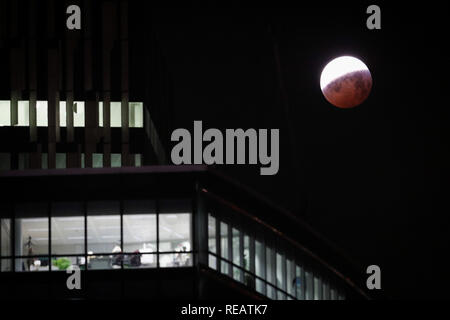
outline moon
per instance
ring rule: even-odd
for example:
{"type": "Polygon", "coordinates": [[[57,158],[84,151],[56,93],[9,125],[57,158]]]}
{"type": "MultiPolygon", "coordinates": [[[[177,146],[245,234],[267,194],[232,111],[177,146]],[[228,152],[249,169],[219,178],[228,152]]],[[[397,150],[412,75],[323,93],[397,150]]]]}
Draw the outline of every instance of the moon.
{"type": "Polygon", "coordinates": [[[372,77],[370,72],[366,65],[360,60],[351,56],[341,56],[330,61],[324,68],[321,74],[320,85],[322,92],[327,101],[333,105],[340,108],[352,108],[357,106],[366,100],[370,93],[372,86],[372,77]]]}

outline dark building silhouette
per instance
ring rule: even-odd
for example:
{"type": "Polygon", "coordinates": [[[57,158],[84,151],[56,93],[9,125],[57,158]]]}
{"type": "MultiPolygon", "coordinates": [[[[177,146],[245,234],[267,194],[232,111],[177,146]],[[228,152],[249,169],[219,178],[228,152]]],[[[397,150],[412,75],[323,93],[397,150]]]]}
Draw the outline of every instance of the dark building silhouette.
{"type": "Polygon", "coordinates": [[[171,104],[170,77],[159,49],[156,35],[137,2],[117,1],[78,1],[30,1],[0,2],[0,69],[4,75],[0,81],[0,188],[4,190],[0,210],[1,229],[0,294],[1,298],[163,298],[209,298],[302,299],[306,300],[368,298],[360,282],[361,276],[344,256],[320,235],[293,215],[236,182],[205,166],[169,166],[166,151],[169,146],[171,104]],[[79,4],[82,10],[82,30],[70,31],[65,28],[66,9],[69,4],[79,4]],[[66,270],[81,269],[82,290],[68,290],[66,270]]]}

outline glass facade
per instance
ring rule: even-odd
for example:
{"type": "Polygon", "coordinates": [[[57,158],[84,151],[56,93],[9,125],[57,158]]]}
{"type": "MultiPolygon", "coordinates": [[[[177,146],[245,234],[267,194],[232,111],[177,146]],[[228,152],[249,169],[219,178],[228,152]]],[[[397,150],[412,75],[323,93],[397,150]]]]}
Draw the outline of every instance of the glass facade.
{"type": "Polygon", "coordinates": [[[2,272],[56,271],[69,269],[76,266],[83,270],[135,268],[184,267],[193,266],[192,245],[192,209],[189,201],[181,200],[124,200],[115,201],[62,202],[17,204],[14,208],[14,220],[7,218],[0,219],[1,253],[0,265],[2,272]]]}
{"type": "Polygon", "coordinates": [[[216,272],[271,299],[284,300],[345,300],[344,291],[327,271],[311,264],[311,257],[306,258],[288,241],[266,226],[250,223],[235,211],[234,206],[225,207],[205,201],[206,205],[194,213],[192,198],[161,198],[154,199],[137,198],[139,199],[40,202],[15,204],[7,215],[1,212],[0,244],[1,248],[0,268],[2,272],[38,272],[67,270],[76,266],[82,270],[100,270],[192,267],[197,262],[209,267],[216,272]],[[204,236],[194,237],[194,231],[204,232],[204,236]],[[194,225],[203,219],[205,226],[194,225]]]}
{"type": "MultiPolygon", "coordinates": [[[[131,128],[143,128],[144,121],[143,102],[129,102],[128,107],[129,118],[128,125],[131,128]]],[[[28,100],[21,100],[17,102],[17,111],[18,119],[16,126],[30,126],[30,105],[28,100]]],[[[85,127],[85,101],[73,101],[73,127],[85,127]]],[[[36,123],[38,127],[44,127],[48,126],[48,101],[36,101],[36,123]]],[[[122,107],[121,102],[110,102],[110,127],[122,127],[122,107]]],[[[11,126],[11,100],[0,100],[0,126],[11,126]]],[[[59,101],[59,123],[60,127],[67,127],[67,108],[66,101],[59,101]]],[[[103,102],[99,101],[99,127],[103,127],[103,115],[104,109],[103,102]]]]}
{"type": "MultiPolygon", "coordinates": [[[[271,299],[284,300],[337,300],[344,299],[344,294],[340,292],[328,281],[321,280],[321,272],[316,272],[304,266],[300,259],[289,253],[285,244],[279,244],[265,232],[256,232],[252,233],[248,230],[242,231],[239,222],[234,223],[221,221],[220,215],[211,210],[208,214],[208,263],[210,268],[217,269],[218,263],[220,264],[220,272],[234,279],[255,290],[259,293],[271,299]],[[217,225],[221,231],[218,237],[217,225]],[[221,248],[217,251],[217,243],[221,248]]],[[[222,214],[226,221],[228,215],[222,214]]]]}

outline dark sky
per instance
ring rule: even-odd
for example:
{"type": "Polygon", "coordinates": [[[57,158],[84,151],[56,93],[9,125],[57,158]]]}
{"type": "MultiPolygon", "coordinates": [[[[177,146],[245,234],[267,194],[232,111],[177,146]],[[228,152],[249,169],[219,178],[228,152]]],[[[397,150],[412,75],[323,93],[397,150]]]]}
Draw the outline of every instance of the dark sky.
{"type": "Polygon", "coordinates": [[[222,166],[221,169],[301,216],[364,266],[378,264],[382,271],[382,285],[386,296],[398,298],[437,297],[447,294],[444,284],[449,284],[449,277],[442,263],[443,253],[449,252],[448,220],[438,208],[434,198],[440,191],[437,165],[444,140],[438,141],[440,117],[425,91],[431,79],[426,76],[426,39],[430,40],[424,28],[425,20],[417,17],[420,8],[382,6],[382,30],[368,30],[365,25],[367,5],[327,5],[319,2],[315,7],[223,9],[212,8],[154,9],[151,14],[173,77],[174,107],[174,128],[183,127],[192,130],[193,120],[203,120],[205,128],[279,128],[281,137],[280,170],[276,176],[259,176],[259,166],[222,166]],[[372,93],[364,104],[351,110],[340,110],[330,105],[321,94],[319,83],[320,72],[328,60],[341,55],[355,55],[368,65],[373,77],[372,93]],[[281,73],[287,94],[287,102],[281,98],[269,27],[270,24],[280,52],[281,73]],[[293,136],[289,135],[289,120],[293,129],[293,136]]]}

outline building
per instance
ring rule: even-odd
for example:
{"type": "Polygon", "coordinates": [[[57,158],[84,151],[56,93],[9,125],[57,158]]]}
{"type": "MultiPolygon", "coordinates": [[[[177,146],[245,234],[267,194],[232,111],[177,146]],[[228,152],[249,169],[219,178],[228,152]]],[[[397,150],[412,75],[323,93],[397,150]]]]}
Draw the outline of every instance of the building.
{"type": "Polygon", "coordinates": [[[8,297],[22,298],[25,291],[28,297],[137,298],[221,298],[322,299],[366,298],[365,293],[340,270],[351,270],[336,250],[319,235],[293,216],[244,187],[215,171],[203,166],[146,166],[148,167],[27,170],[3,172],[0,176],[0,184],[6,195],[1,208],[1,293],[8,297]],[[66,286],[67,270],[77,265],[82,270],[83,290],[68,290],[66,286]]]}
{"type": "Polygon", "coordinates": [[[30,1],[2,2],[0,9],[0,68],[7,71],[10,77],[2,77],[0,89],[0,188],[4,191],[0,208],[0,278],[2,298],[97,298],[191,299],[226,298],[336,300],[368,297],[361,287],[358,274],[341,254],[321,236],[290,213],[262,198],[254,192],[214,170],[203,166],[167,166],[166,152],[171,108],[169,77],[158,49],[157,40],[152,33],[137,32],[146,15],[124,1],[82,1],[84,26],[81,31],[69,31],[64,28],[66,3],[58,1],[30,1]],[[69,290],[66,285],[67,271],[77,267],[81,270],[82,290],[69,290]],[[19,14],[23,11],[28,18],[20,25],[19,14]]]}

